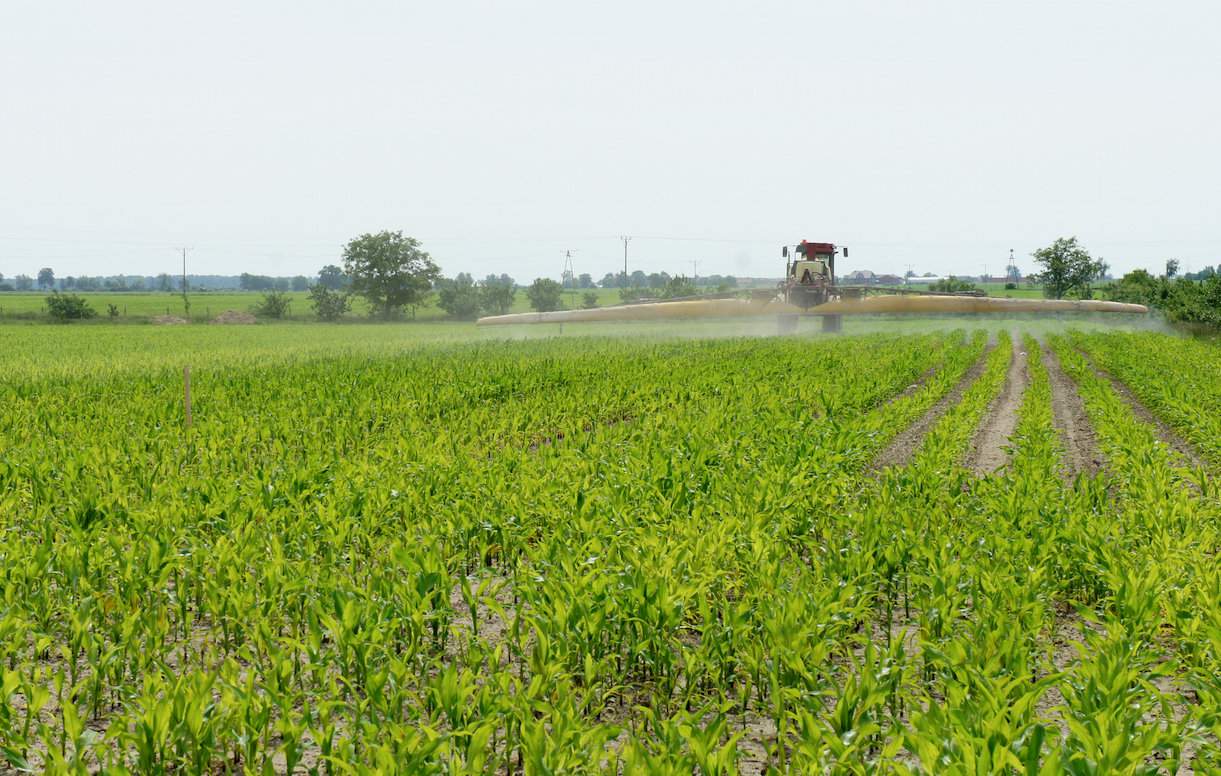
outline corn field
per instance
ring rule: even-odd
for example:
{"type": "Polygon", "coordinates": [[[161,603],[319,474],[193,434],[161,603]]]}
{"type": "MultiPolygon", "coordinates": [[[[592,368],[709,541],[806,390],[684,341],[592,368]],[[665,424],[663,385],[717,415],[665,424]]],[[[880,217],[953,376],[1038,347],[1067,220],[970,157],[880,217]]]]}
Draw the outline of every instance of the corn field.
{"type": "Polygon", "coordinates": [[[952,774],[1166,774],[1221,771],[1221,351],[1217,345],[1129,331],[1032,335],[967,331],[759,339],[552,337],[518,341],[297,345],[298,329],[263,328],[234,337],[277,337],[255,358],[180,346],[192,335],[130,328],[72,358],[71,330],[40,331],[39,346],[0,354],[0,769],[60,773],[560,774],[901,773],[952,774]],[[980,474],[964,462],[1018,360],[1023,383],[1004,468],[980,474]],[[1079,401],[1097,467],[1071,471],[1058,407],[1079,401]],[[935,416],[898,466],[877,463],[906,428],[935,416]],[[182,368],[192,366],[193,424],[185,426],[182,368]]]}

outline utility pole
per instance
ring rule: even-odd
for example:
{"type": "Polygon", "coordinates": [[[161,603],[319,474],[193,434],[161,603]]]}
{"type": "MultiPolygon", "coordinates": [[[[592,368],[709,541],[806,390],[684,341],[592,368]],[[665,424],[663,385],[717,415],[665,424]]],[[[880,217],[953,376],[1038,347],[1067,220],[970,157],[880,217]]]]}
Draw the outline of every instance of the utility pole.
{"type": "Polygon", "coordinates": [[[628,244],[632,237],[630,236],[621,236],[621,240],[623,241],[624,251],[623,288],[627,288],[628,280],[628,244]]]}
{"type": "Polygon", "coordinates": [[[187,266],[187,248],[183,247],[181,250],[183,267],[182,272],[182,287],[181,289],[184,307],[184,316],[189,320],[190,303],[188,293],[187,266]]]}
{"type": "Polygon", "coordinates": [[[693,275],[692,279],[693,285],[697,279],[698,281],[698,260],[692,260],[693,270],[693,275]]]}

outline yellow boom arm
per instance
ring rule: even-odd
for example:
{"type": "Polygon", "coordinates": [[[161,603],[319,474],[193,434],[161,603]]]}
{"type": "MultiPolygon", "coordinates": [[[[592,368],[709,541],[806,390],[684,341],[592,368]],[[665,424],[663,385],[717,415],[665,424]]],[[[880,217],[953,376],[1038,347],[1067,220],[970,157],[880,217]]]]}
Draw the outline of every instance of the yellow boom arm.
{"type": "Polygon", "coordinates": [[[1142,314],[1149,311],[1144,305],[1092,300],[1058,300],[926,295],[884,295],[861,298],[835,300],[806,310],[780,301],[759,301],[739,299],[711,299],[622,305],[602,308],[498,315],[480,318],[477,325],[500,325],[571,322],[722,318],[775,315],[797,315],[926,314],[949,313],[981,314],[988,313],[1110,313],[1142,314]]]}

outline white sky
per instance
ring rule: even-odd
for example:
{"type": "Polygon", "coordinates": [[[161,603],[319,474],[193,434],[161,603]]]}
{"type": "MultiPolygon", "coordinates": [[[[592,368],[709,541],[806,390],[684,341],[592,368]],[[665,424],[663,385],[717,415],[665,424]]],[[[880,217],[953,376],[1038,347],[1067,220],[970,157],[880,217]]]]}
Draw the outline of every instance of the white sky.
{"type": "Polygon", "coordinates": [[[179,267],[175,246],[189,245],[191,273],[313,274],[358,233],[392,227],[421,238],[445,272],[508,272],[520,280],[560,273],[565,248],[575,250],[576,271],[600,275],[622,265],[621,234],[631,234],[630,268],[706,274],[780,275],[779,245],[806,239],[847,244],[853,251],[841,269],[1000,274],[1011,247],[1027,270],[1032,249],[1073,233],[1120,272],[1178,256],[1189,269],[1221,261],[1221,44],[1221,4],[1209,2],[636,2],[387,2],[217,1],[199,3],[0,0],[0,271],[8,276],[52,265],[58,275],[173,272],[179,267]]]}

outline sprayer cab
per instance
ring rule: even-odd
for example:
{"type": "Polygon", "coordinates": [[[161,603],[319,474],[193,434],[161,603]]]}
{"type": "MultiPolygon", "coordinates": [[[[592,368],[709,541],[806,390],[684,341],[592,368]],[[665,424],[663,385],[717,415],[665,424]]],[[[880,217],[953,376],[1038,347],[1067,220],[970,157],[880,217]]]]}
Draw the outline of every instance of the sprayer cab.
{"type": "MultiPolygon", "coordinates": [[[[803,241],[790,252],[789,246],[783,246],[782,254],[786,261],[786,277],[781,286],[784,300],[805,310],[831,300],[835,283],[835,258],[839,249],[833,244],[803,241]]],[[[843,248],[845,257],[848,251],[843,248]]]]}

